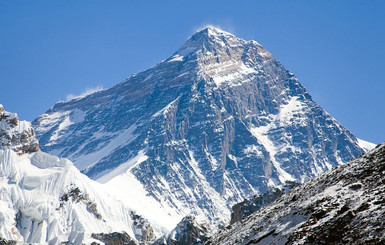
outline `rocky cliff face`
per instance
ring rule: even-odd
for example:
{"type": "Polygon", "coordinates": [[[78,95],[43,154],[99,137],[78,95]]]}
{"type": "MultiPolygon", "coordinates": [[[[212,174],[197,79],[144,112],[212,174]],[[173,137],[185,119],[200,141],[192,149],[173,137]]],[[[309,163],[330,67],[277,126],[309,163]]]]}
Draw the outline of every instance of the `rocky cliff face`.
{"type": "Polygon", "coordinates": [[[284,68],[276,59],[257,42],[244,40],[224,31],[210,27],[196,33],[174,54],[154,67],[131,77],[109,89],[66,102],[60,102],[33,122],[43,150],[71,159],[79,169],[92,178],[104,182],[123,180],[126,173],[132,174],[143,186],[150,195],[165,208],[174,210],[183,216],[190,214],[225,223],[229,221],[231,206],[253,194],[265,192],[268,188],[280,186],[289,181],[302,182],[364,153],[354,135],[323,110],[311,97],[295,76],[284,68]]]}
{"type": "Polygon", "coordinates": [[[215,234],[207,244],[345,244],[385,244],[385,228],[384,224],[385,204],[385,142],[368,153],[350,162],[324,174],[294,189],[269,205],[230,227],[215,234]]]}
{"type": "Polygon", "coordinates": [[[35,133],[30,123],[25,121],[19,121],[18,117],[16,113],[12,113],[5,111],[2,105],[0,103],[0,142],[2,147],[10,148],[19,154],[34,152],[39,151],[39,145],[38,141],[35,137],[35,133]]]}

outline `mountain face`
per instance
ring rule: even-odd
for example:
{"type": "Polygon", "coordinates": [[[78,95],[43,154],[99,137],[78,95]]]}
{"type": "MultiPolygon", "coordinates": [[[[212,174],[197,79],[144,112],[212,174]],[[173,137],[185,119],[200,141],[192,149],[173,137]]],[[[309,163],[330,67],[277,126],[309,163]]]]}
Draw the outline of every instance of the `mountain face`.
{"type": "Polygon", "coordinates": [[[125,204],[113,198],[101,184],[90,179],[79,171],[68,159],[61,159],[37,150],[38,142],[34,136],[34,131],[29,122],[17,121],[17,114],[6,112],[1,106],[0,123],[1,132],[0,137],[1,143],[0,147],[0,244],[19,244],[23,243],[56,244],[66,243],[73,244],[91,244],[91,242],[100,242],[100,234],[114,235],[110,232],[123,232],[125,239],[129,239],[134,243],[149,243],[165,233],[165,229],[159,225],[150,224],[148,220],[139,215],[125,204]]]}
{"type": "MultiPolygon", "coordinates": [[[[364,152],[354,135],[335,120],[316,103],[294,75],[288,71],[267,51],[257,42],[244,40],[221,30],[209,27],[196,33],[174,54],[154,67],[131,77],[111,88],[80,98],[58,103],[52,108],[33,122],[43,151],[68,158],[84,173],[94,179],[107,184],[113,182],[118,186],[124,186],[126,175],[138,181],[149,195],[168,210],[175,210],[181,217],[189,214],[214,221],[228,222],[232,205],[255,193],[263,193],[270,187],[278,187],[289,181],[303,182],[353,158],[364,152]]],[[[121,188],[122,196],[126,189],[121,188]]]]}
{"type": "Polygon", "coordinates": [[[311,180],[287,193],[271,204],[213,236],[206,244],[321,244],[385,244],[385,227],[384,223],[385,207],[385,142],[368,153],[350,162],[311,180]]]}

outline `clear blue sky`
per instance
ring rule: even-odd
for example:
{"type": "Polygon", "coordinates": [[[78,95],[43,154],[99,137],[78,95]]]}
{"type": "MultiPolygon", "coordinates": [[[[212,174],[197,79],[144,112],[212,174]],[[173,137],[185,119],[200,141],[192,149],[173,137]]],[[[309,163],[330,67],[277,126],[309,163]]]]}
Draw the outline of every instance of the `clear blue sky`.
{"type": "Polygon", "coordinates": [[[108,88],[128,77],[147,68],[168,57],[181,46],[195,30],[208,24],[216,25],[245,39],[258,41],[276,57],[283,65],[297,76],[313,97],[322,107],[360,138],[376,143],[385,141],[385,1],[322,0],[284,1],[267,0],[245,1],[106,1],[0,1],[0,102],[9,111],[17,112],[21,119],[31,120],[71,94],[80,94],[86,90],[100,86],[108,88]]]}

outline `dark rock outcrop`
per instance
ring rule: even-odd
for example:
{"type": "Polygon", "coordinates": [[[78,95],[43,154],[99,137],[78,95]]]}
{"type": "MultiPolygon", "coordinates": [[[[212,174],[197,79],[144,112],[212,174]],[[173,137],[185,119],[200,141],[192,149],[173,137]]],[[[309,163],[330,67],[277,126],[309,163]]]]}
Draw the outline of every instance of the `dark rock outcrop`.
{"type": "Polygon", "coordinates": [[[86,207],[86,210],[94,215],[98,220],[102,220],[102,216],[99,212],[97,208],[97,204],[95,203],[91,200],[90,199],[88,194],[83,194],[80,190],[79,188],[74,185],[69,185],[71,186],[67,187],[68,191],[62,194],[60,198],[60,206],[55,210],[59,210],[69,201],[70,201],[74,203],[79,203],[79,202],[83,203],[86,207]]]}
{"type": "Polygon", "coordinates": [[[209,234],[209,228],[207,224],[198,223],[193,216],[185,216],[182,220],[176,227],[176,228],[166,235],[155,241],[154,245],[183,245],[187,244],[192,245],[204,244],[208,240],[209,234]]]}
{"type": "Polygon", "coordinates": [[[257,211],[263,207],[274,201],[285,193],[299,185],[294,182],[289,182],[282,188],[271,188],[267,190],[264,194],[256,195],[237,204],[232,207],[232,212],[231,217],[230,224],[237,222],[257,211]]]}
{"type": "Polygon", "coordinates": [[[35,152],[39,150],[39,142],[35,137],[35,133],[29,122],[23,121],[19,121],[18,117],[16,113],[12,113],[5,111],[2,105],[0,103],[0,147],[10,148],[19,154],[35,152]]]}
{"type": "Polygon", "coordinates": [[[142,243],[146,244],[150,243],[154,241],[156,237],[153,229],[151,225],[148,220],[139,215],[134,212],[131,212],[131,219],[133,220],[134,224],[134,231],[136,240],[140,241],[142,243]]]}
{"type": "Polygon", "coordinates": [[[114,233],[107,233],[109,234],[104,233],[92,234],[91,237],[100,241],[106,244],[111,245],[138,245],[138,243],[133,239],[125,232],[120,232],[122,233],[116,232],[112,232],[114,233]]]}
{"type": "MultiPolygon", "coordinates": [[[[16,241],[12,240],[7,240],[3,238],[0,238],[0,245],[16,245],[17,243],[16,241]]],[[[1,111],[1,106],[0,108],[0,113],[1,111]]]]}

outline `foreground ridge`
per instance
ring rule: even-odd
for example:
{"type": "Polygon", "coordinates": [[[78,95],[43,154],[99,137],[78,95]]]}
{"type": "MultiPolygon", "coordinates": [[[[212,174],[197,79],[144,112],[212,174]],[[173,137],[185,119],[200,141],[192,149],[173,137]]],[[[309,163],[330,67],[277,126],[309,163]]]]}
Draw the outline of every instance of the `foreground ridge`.
{"type": "Polygon", "coordinates": [[[283,196],[273,203],[262,209],[225,230],[221,231],[212,237],[208,244],[334,244],[385,244],[385,227],[383,218],[385,214],[385,142],[371,151],[350,162],[311,180],[283,196]]]}

